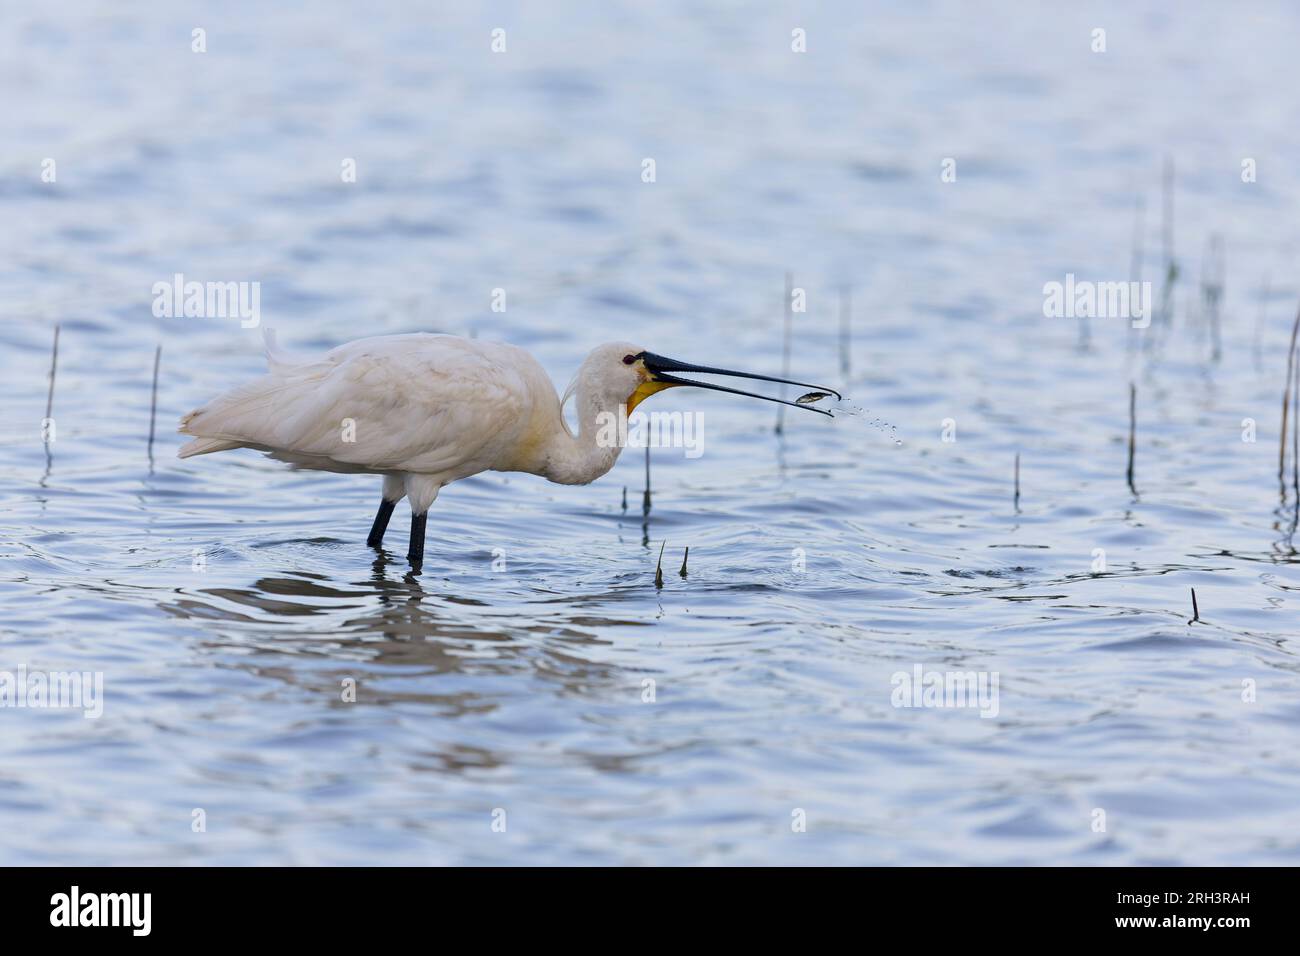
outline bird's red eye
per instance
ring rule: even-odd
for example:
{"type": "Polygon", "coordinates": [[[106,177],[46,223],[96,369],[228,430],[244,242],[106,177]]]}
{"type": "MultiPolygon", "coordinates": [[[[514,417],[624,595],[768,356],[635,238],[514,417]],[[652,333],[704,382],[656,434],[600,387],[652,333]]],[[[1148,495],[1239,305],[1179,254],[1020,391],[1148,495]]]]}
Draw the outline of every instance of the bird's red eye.
{"type": "Polygon", "coordinates": [[[623,359],[623,363],[627,365],[633,364],[636,360],[636,355],[628,354],[623,359]]]}

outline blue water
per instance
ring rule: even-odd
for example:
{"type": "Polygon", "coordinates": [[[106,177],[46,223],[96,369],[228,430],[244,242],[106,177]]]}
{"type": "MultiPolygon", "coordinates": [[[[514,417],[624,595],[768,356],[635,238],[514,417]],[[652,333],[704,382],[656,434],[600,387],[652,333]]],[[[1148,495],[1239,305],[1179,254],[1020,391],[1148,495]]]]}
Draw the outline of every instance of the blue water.
{"type": "Polygon", "coordinates": [[[1300,856],[1300,657],[1297,646],[1300,568],[1277,478],[1279,406],[1297,289],[1299,15],[1291,5],[949,3],[776,5],[632,4],[355,4],[4,4],[0,39],[0,398],[0,669],[101,671],[104,712],[0,708],[0,863],[1294,864],[1300,856]],[[230,318],[155,318],[151,288],[179,273],[196,280],[261,282],[261,319],[291,352],[319,352],[361,335],[429,330],[500,339],[530,348],[563,388],[589,347],[614,338],[687,360],[779,372],[786,273],[807,298],[793,322],[792,371],[843,389],[867,413],[830,420],[791,409],[778,436],[774,406],[681,389],[642,407],[703,415],[704,454],[651,453],[652,510],[643,516],[644,457],[631,450],[595,485],[563,488],[526,475],[486,474],[446,488],[431,513],[425,573],[407,574],[399,509],[385,560],[364,548],[379,480],[289,471],[249,450],[178,462],[177,417],[262,368],[260,331],[230,318]],[[1143,279],[1162,283],[1162,174],[1173,163],[1173,254],[1181,267],[1167,327],[1043,317],[1044,282],[1129,280],[1139,199],[1143,279]],[[894,675],[915,669],[998,674],[998,711],[893,706],[894,675]],[[1202,282],[1212,234],[1226,249],[1221,358],[1214,360],[1202,282]],[[1138,385],[1135,497],[1125,482],[1129,383],[1138,385]],[[60,342],[49,458],[41,437],[55,324],[60,342]],[[154,461],[147,446],[154,349],[162,344],[154,461]],[[841,289],[853,296],[847,375],[840,345],[841,289]]]}

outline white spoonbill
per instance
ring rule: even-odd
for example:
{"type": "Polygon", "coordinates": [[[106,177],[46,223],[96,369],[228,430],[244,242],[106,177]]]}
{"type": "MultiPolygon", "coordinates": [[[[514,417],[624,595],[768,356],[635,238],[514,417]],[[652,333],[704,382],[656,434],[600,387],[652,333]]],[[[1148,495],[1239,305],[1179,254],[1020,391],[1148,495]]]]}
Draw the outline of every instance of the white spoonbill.
{"type": "Polygon", "coordinates": [[[369,337],[339,346],[318,359],[298,360],[282,354],[267,331],[268,374],[221,395],[181,418],[180,432],[196,437],[177,452],[181,458],[244,447],[259,450],[296,468],[383,475],[382,500],[366,543],[378,550],[396,503],[408,496],[412,514],[408,560],[417,570],[422,565],[427,512],[443,485],[487,470],[527,472],[561,484],[587,484],[610,471],[622,448],[600,438],[602,423],[629,412],[652,393],[678,386],[708,388],[828,413],[806,403],[838,392],[828,387],[674,361],[625,342],[600,345],[587,356],[564,397],[559,397],[541,365],[525,350],[511,345],[426,333],[369,337]],[[823,393],[797,402],[676,377],[673,372],[734,376],[793,385],[823,393]],[[562,414],[562,404],[574,396],[579,426],[575,435],[562,414]]]}

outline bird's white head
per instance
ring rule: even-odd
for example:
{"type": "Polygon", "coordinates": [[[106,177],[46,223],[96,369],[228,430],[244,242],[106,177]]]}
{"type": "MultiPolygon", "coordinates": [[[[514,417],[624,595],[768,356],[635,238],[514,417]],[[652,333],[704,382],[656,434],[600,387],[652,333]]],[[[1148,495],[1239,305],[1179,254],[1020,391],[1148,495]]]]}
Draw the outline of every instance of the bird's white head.
{"type": "Polygon", "coordinates": [[[596,347],[585,359],[575,382],[580,402],[598,410],[613,410],[623,405],[630,414],[643,400],[658,392],[672,387],[689,386],[720,391],[776,402],[827,414],[823,409],[811,407],[810,401],[832,396],[842,398],[838,392],[830,388],[763,375],[689,364],[657,355],[629,342],[613,342],[596,347]],[[677,372],[737,377],[799,386],[814,390],[796,402],[710,383],[683,379],[672,373],[677,372]]]}
{"type": "Polygon", "coordinates": [[[624,404],[629,412],[651,392],[642,393],[643,386],[650,382],[650,374],[644,364],[643,357],[646,353],[642,347],[626,342],[614,342],[601,345],[591,351],[579,370],[576,384],[581,402],[585,400],[601,410],[614,410],[624,404]]]}

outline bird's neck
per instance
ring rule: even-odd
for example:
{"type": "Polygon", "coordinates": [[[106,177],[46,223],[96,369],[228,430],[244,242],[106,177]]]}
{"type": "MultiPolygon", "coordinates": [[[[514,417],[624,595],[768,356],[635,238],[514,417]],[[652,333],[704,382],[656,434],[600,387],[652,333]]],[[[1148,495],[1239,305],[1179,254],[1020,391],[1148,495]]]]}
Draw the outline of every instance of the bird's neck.
{"type": "Polygon", "coordinates": [[[619,429],[620,411],[617,407],[608,408],[580,389],[576,401],[579,423],[578,435],[574,436],[558,422],[548,446],[544,474],[551,481],[564,484],[587,484],[606,474],[614,465],[622,449],[627,427],[619,429]]]}

